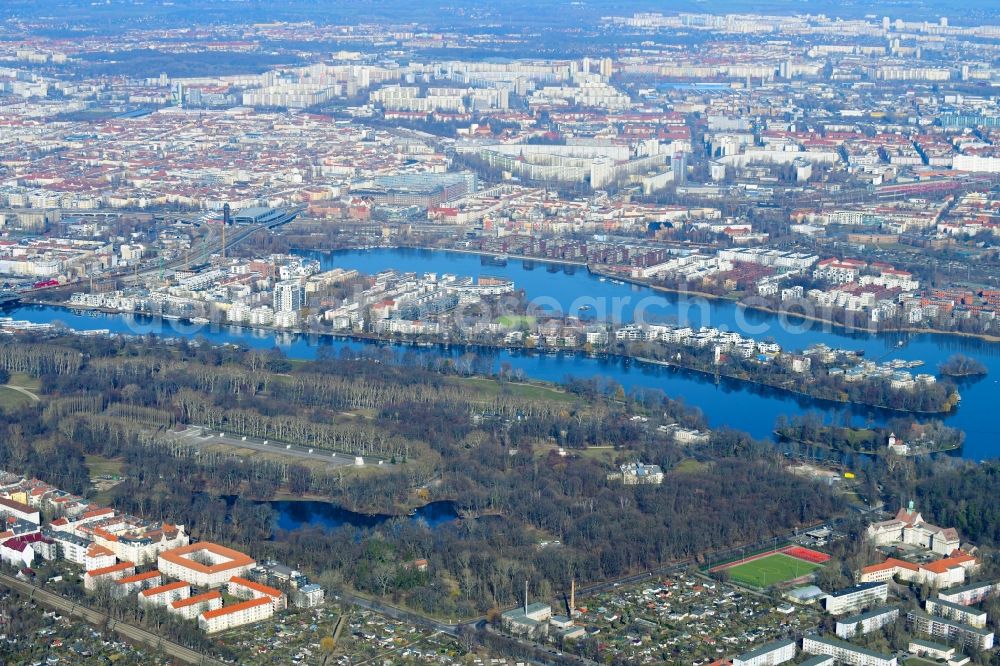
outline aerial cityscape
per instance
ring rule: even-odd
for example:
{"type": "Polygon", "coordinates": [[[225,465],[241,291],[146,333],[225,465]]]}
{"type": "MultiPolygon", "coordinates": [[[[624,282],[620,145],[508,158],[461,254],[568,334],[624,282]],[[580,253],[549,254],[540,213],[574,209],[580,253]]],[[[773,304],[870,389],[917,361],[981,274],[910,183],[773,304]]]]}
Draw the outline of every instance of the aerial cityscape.
{"type": "Polygon", "coordinates": [[[0,4],[0,665],[372,665],[1000,666],[1000,361],[1000,5],[989,1],[769,2],[390,0],[6,0],[0,4]]]}

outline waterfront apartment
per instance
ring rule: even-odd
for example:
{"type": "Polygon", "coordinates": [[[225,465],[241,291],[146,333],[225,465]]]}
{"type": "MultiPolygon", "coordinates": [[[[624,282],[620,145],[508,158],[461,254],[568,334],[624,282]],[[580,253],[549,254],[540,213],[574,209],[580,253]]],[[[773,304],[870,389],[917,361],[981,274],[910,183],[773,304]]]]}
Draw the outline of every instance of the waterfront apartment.
{"type": "Polygon", "coordinates": [[[733,666],[773,666],[787,662],[795,658],[796,650],[796,641],[789,639],[785,639],[768,643],[734,658],[732,662],[733,666]]]}
{"type": "Polygon", "coordinates": [[[166,576],[183,580],[197,587],[215,588],[227,583],[232,577],[244,575],[257,564],[253,559],[241,552],[210,542],[198,542],[183,547],[162,552],[158,558],[158,568],[166,576]]]}
{"type": "Polygon", "coordinates": [[[840,663],[852,666],[897,666],[897,661],[894,656],[877,652],[845,642],[815,635],[808,635],[803,637],[802,650],[811,654],[828,656],[840,663]]]}

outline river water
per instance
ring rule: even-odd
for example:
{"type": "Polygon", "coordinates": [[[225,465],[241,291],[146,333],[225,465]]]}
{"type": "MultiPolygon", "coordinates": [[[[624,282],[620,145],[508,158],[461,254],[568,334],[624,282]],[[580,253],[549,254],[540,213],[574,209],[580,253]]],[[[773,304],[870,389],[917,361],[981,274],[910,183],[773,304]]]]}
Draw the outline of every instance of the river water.
{"type": "MultiPolygon", "coordinates": [[[[548,310],[576,314],[581,306],[590,306],[585,312],[629,322],[636,317],[733,330],[758,339],[772,339],[788,350],[803,349],[817,342],[839,348],[862,350],[872,360],[923,360],[927,365],[914,371],[936,373],[938,365],[956,352],[980,359],[989,369],[988,377],[960,384],[961,406],[943,420],[967,432],[962,456],[975,459],[1000,457],[1000,421],[991,415],[1000,403],[1000,344],[962,337],[933,334],[874,334],[847,331],[743,308],[727,301],[706,301],[670,294],[661,294],[644,287],[598,279],[582,267],[557,267],[538,262],[508,261],[506,266],[484,265],[478,256],[452,252],[394,249],[378,249],[309,254],[320,259],[325,269],[337,267],[371,273],[388,270],[510,277],[531,301],[548,310]]],[[[553,355],[493,350],[495,368],[506,362],[532,380],[561,381],[568,376],[587,377],[598,375],[617,381],[627,389],[639,387],[656,388],[703,411],[712,427],[729,426],[762,438],[770,436],[776,417],[811,411],[822,413],[828,420],[849,417],[856,423],[881,423],[894,415],[877,409],[827,403],[728,380],[716,384],[712,377],[616,359],[595,358],[573,353],[553,355]]],[[[322,336],[273,333],[217,324],[201,325],[130,315],[80,313],[53,307],[21,306],[8,313],[11,317],[37,322],[61,322],[77,330],[107,329],[122,333],[201,337],[212,343],[232,343],[260,349],[278,347],[292,358],[311,358],[321,346],[360,348],[368,343],[322,336]]],[[[464,349],[417,348],[419,353],[461,355],[464,349]]]]}

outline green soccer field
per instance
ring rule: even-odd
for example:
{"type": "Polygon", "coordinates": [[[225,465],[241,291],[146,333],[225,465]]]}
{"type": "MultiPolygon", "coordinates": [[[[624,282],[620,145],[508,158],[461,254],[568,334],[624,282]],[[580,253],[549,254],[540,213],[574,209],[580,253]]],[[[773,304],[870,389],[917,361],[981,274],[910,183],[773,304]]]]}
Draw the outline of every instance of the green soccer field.
{"type": "Polygon", "coordinates": [[[811,563],[780,553],[775,553],[770,555],[725,569],[729,577],[734,581],[762,588],[781,582],[794,579],[808,574],[822,565],[811,563]]]}

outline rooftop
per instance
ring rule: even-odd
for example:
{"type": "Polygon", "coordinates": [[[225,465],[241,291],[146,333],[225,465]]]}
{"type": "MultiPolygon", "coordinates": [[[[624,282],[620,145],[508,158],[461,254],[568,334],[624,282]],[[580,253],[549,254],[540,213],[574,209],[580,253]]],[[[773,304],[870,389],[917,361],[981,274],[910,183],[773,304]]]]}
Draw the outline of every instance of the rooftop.
{"type": "Polygon", "coordinates": [[[229,614],[238,612],[252,608],[272,604],[271,598],[262,597],[257,599],[253,599],[239,603],[230,605],[214,610],[204,612],[202,615],[205,619],[211,619],[229,614]]]}
{"type": "Polygon", "coordinates": [[[105,575],[129,569],[134,569],[135,564],[125,561],[127,562],[122,562],[109,566],[87,571],[86,574],[93,578],[94,577],[105,575]]]}
{"type": "Polygon", "coordinates": [[[183,581],[175,581],[161,586],[150,588],[141,592],[142,596],[150,597],[180,589],[189,587],[189,584],[183,581]]]}
{"type": "Polygon", "coordinates": [[[255,582],[245,578],[239,577],[233,577],[230,581],[230,583],[264,594],[271,597],[279,597],[283,594],[281,591],[275,588],[255,582]]]}
{"type": "Polygon", "coordinates": [[[218,573],[237,568],[248,566],[254,566],[255,562],[252,558],[243,553],[211,542],[202,541],[178,548],[162,552],[159,557],[169,562],[201,573],[210,574],[218,573]],[[223,560],[215,564],[207,565],[192,560],[190,556],[201,551],[203,551],[223,560]]]}
{"type": "Polygon", "coordinates": [[[186,599],[181,599],[173,601],[170,605],[175,609],[177,609],[204,602],[210,601],[217,598],[221,598],[221,592],[214,590],[190,597],[186,599]]]}
{"type": "Polygon", "coordinates": [[[795,645],[796,641],[791,639],[783,639],[767,643],[741,655],[737,658],[744,661],[752,659],[777,650],[782,649],[790,645],[795,645]]]}

